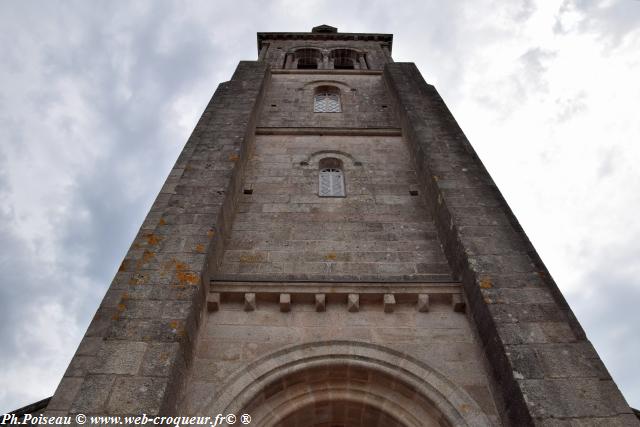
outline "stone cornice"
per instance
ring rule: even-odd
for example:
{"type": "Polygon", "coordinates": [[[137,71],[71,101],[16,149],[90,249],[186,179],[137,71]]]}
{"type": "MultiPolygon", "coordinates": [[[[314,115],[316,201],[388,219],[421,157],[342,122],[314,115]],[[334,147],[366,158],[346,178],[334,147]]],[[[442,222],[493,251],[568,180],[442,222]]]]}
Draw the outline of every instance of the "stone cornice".
{"type": "Polygon", "coordinates": [[[313,33],[303,32],[299,33],[293,32],[258,32],[257,37],[258,53],[262,47],[262,42],[270,40],[316,40],[357,41],[377,41],[387,43],[391,53],[393,38],[393,34],[365,33],[313,33]]]}

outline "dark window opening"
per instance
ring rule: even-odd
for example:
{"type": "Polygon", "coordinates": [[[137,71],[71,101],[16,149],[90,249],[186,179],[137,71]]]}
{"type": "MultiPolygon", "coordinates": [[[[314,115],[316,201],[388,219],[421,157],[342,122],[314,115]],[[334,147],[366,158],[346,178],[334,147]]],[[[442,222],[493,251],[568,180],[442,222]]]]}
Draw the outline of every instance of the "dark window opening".
{"type": "Polygon", "coordinates": [[[322,60],[322,56],[319,50],[308,48],[300,49],[295,52],[295,58],[297,61],[296,69],[318,69],[320,64],[322,60]]]}
{"type": "Polygon", "coordinates": [[[336,58],[334,61],[334,69],[354,69],[354,63],[352,59],[348,58],[336,58]]]}
{"type": "Polygon", "coordinates": [[[253,189],[244,189],[244,194],[250,195],[253,194],[253,189]]]}
{"type": "Polygon", "coordinates": [[[333,61],[333,68],[339,70],[367,68],[360,62],[359,58],[363,55],[355,51],[350,49],[334,49],[330,54],[330,56],[333,61]]]}
{"type": "Polygon", "coordinates": [[[302,58],[298,60],[297,68],[300,69],[318,69],[318,65],[316,61],[310,58],[302,58]]]}

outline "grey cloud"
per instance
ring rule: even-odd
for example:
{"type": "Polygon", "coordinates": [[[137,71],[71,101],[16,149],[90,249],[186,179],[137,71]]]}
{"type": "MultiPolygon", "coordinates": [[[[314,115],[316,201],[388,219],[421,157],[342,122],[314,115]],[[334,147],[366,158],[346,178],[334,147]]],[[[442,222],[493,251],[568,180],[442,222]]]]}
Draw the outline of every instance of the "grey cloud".
{"type": "Polygon", "coordinates": [[[562,16],[575,10],[584,16],[575,30],[593,34],[605,40],[609,48],[614,48],[619,45],[626,36],[640,27],[640,2],[632,0],[618,0],[610,2],[605,2],[597,0],[565,0],[558,12],[555,27],[557,33],[566,33],[573,30],[562,25],[562,16]]]}
{"type": "Polygon", "coordinates": [[[581,91],[571,98],[558,98],[555,102],[558,108],[558,113],[555,119],[560,122],[566,122],[578,114],[587,110],[588,95],[585,91],[581,91]]]}
{"type": "Polygon", "coordinates": [[[600,262],[592,266],[585,274],[583,281],[585,287],[566,296],[591,340],[620,387],[624,390],[629,403],[637,406],[640,393],[640,383],[636,380],[637,365],[624,362],[628,360],[637,360],[640,350],[640,342],[637,338],[637,327],[640,323],[640,311],[637,307],[640,296],[640,272],[637,261],[640,257],[640,251],[636,246],[621,247],[617,246],[604,250],[591,259],[600,259],[600,262]]]}

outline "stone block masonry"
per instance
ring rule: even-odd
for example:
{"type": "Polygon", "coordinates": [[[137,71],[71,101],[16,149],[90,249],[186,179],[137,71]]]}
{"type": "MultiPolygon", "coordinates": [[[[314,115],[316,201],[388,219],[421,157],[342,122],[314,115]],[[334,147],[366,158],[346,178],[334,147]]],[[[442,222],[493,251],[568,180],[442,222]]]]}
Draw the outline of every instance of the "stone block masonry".
{"type": "Polygon", "coordinates": [[[410,144],[418,175],[447,258],[455,276],[462,281],[470,311],[504,400],[507,421],[517,426],[572,426],[576,425],[639,426],[638,421],[592,347],[553,280],[479,159],[434,87],[427,84],[413,63],[394,63],[385,65],[384,79],[392,98],[405,137],[410,144]]]}
{"type": "Polygon", "coordinates": [[[105,415],[176,414],[176,397],[182,385],[185,371],[190,363],[193,343],[205,300],[205,285],[209,283],[210,272],[220,261],[222,244],[231,224],[247,151],[251,146],[264,88],[269,77],[267,64],[258,62],[241,62],[230,81],[220,85],[213,96],[161,190],[102,302],[47,409],[53,415],[79,413],[105,415]]]}
{"type": "Polygon", "coordinates": [[[437,237],[435,226],[420,195],[412,196],[410,191],[417,183],[406,143],[399,137],[353,136],[258,135],[253,153],[248,161],[243,185],[249,194],[241,194],[237,212],[219,273],[220,278],[242,280],[343,280],[398,281],[451,280],[451,273],[437,237]],[[347,198],[318,198],[318,159],[326,156],[342,158],[347,198]]]}

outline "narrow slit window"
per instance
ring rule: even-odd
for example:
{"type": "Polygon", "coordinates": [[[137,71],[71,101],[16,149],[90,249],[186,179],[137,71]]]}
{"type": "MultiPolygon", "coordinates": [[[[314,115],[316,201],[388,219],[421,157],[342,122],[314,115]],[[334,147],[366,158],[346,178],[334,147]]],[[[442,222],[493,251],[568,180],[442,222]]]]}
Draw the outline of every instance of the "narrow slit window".
{"type": "Polygon", "coordinates": [[[345,197],[344,177],[341,169],[335,168],[325,168],[320,170],[319,177],[319,197],[345,197]]]}

